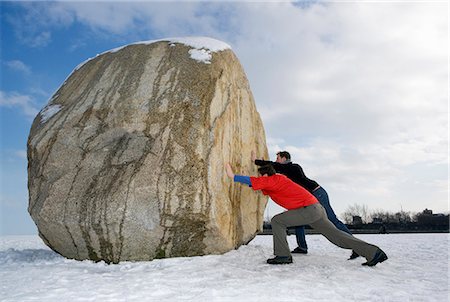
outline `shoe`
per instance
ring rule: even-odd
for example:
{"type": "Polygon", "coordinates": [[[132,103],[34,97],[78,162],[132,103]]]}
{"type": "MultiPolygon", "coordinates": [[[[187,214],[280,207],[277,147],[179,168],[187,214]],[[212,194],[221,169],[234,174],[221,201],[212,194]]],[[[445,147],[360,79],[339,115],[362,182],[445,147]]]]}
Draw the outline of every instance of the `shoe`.
{"type": "Polygon", "coordinates": [[[289,264],[293,262],[291,256],[276,256],[276,257],[268,259],[267,262],[269,264],[289,264]]]}
{"type": "Polygon", "coordinates": [[[353,260],[359,257],[361,255],[358,254],[354,251],[352,251],[352,253],[350,257],[349,256],[348,260],[353,260]]]}
{"type": "Polygon", "coordinates": [[[303,249],[299,247],[296,247],[295,249],[291,251],[291,253],[302,254],[306,254],[308,253],[307,250],[303,249]]]}
{"type": "Polygon", "coordinates": [[[380,263],[388,259],[387,255],[380,249],[378,249],[375,254],[374,258],[373,259],[362,264],[362,265],[369,266],[374,266],[378,263],[380,263]]]}

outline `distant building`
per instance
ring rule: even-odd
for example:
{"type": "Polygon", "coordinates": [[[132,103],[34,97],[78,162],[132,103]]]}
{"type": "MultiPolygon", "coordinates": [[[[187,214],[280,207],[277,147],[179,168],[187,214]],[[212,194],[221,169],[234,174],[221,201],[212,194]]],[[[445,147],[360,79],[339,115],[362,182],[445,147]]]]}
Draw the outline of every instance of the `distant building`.
{"type": "Polygon", "coordinates": [[[433,214],[432,210],[426,209],[423,212],[418,214],[417,217],[417,224],[421,225],[434,227],[435,226],[447,226],[448,228],[449,222],[449,215],[441,214],[433,214]]]}
{"type": "Polygon", "coordinates": [[[424,215],[432,215],[433,213],[431,209],[430,210],[426,208],[422,213],[424,215]]]}

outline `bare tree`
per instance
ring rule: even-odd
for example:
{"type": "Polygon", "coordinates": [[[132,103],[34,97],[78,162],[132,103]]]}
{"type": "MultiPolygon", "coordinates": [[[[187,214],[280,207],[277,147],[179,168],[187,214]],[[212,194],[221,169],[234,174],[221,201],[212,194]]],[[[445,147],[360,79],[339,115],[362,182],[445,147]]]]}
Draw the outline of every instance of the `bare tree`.
{"type": "Polygon", "coordinates": [[[412,217],[413,219],[411,212],[402,211],[394,213],[378,209],[374,211],[373,210],[370,216],[371,216],[372,220],[376,218],[380,219],[384,223],[408,223],[412,222],[412,217]]]}
{"type": "Polygon", "coordinates": [[[377,209],[373,211],[372,210],[371,216],[372,220],[376,219],[380,219],[383,223],[388,223],[393,221],[393,214],[392,214],[387,211],[381,209],[377,209]]]}
{"type": "Polygon", "coordinates": [[[347,209],[344,213],[341,214],[341,218],[342,218],[345,224],[351,224],[352,222],[352,220],[353,216],[351,212],[347,209]]]}
{"type": "Polygon", "coordinates": [[[396,217],[399,223],[404,223],[402,224],[410,223],[412,220],[412,216],[411,212],[407,212],[402,210],[399,212],[395,213],[395,217],[396,217]]]}
{"type": "Polygon", "coordinates": [[[356,204],[349,206],[348,206],[346,210],[341,216],[345,223],[347,224],[351,224],[353,220],[353,216],[360,216],[363,222],[364,223],[368,223],[371,218],[368,207],[366,205],[362,205],[354,203],[356,204]]]}

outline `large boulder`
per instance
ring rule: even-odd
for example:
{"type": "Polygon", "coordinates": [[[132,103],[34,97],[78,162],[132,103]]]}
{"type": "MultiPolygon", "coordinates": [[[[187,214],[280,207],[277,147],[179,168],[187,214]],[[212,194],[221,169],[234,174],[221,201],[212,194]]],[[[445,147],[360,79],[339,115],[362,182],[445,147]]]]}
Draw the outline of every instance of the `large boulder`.
{"type": "Polygon", "coordinates": [[[222,42],[207,38],[187,38],[137,43],[104,53],[84,63],[72,73],[33,122],[28,141],[28,162],[29,211],[39,230],[39,234],[48,246],[65,257],[115,263],[125,260],[148,260],[156,258],[224,253],[250,241],[262,227],[264,210],[267,200],[262,194],[252,192],[251,188],[234,183],[224,175],[224,163],[231,162],[236,170],[246,174],[256,174],[257,170],[251,161],[251,150],[267,158],[265,135],[243,68],[229,46],[222,42]]]}

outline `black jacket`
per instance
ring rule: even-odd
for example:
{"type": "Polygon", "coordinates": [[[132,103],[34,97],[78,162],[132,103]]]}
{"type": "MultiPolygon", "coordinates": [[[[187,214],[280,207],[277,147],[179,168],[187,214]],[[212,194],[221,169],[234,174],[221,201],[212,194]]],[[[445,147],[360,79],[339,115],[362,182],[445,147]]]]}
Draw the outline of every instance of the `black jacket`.
{"type": "Polygon", "coordinates": [[[306,177],[301,166],[297,164],[294,164],[290,162],[281,164],[276,162],[261,160],[255,160],[255,164],[259,166],[270,164],[272,165],[277,173],[283,174],[296,183],[303,187],[310,192],[311,192],[319,186],[317,182],[306,177]]]}

